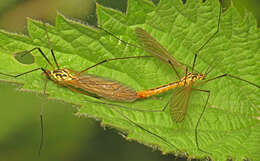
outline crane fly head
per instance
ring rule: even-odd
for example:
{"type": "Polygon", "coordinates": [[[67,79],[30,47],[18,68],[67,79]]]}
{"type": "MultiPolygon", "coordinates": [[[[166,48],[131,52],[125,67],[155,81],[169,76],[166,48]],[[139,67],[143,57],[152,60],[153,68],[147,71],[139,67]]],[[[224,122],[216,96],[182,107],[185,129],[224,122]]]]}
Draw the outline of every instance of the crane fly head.
{"type": "Polygon", "coordinates": [[[206,77],[206,75],[204,74],[197,74],[198,81],[199,80],[204,80],[206,77]]]}

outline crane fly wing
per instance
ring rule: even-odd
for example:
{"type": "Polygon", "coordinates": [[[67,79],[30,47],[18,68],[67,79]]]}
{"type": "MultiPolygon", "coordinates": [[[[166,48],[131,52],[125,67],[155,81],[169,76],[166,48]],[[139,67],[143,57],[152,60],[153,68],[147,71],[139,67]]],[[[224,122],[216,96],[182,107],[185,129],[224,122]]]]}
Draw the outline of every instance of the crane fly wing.
{"type": "Polygon", "coordinates": [[[121,101],[128,102],[132,102],[136,100],[137,98],[137,94],[135,90],[127,86],[122,84],[119,82],[92,75],[87,74],[89,75],[81,75],[75,79],[68,81],[65,83],[75,88],[83,90],[97,95],[101,97],[106,98],[110,100],[121,101]]]}
{"type": "Polygon", "coordinates": [[[180,87],[174,90],[173,95],[171,99],[169,105],[170,103],[170,112],[172,120],[176,122],[182,122],[185,117],[189,101],[190,96],[191,88],[190,86],[187,87],[183,86],[185,87],[180,87]]]}
{"type": "Polygon", "coordinates": [[[148,52],[154,56],[164,61],[164,62],[169,63],[169,61],[176,67],[180,68],[183,70],[185,70],[185,67],[174,58],[163,46],[148,33],[144,30],[141,28],[137,27],[136,30],[136,34],[138,38],[142,44],[144,50],[148,52]]]}

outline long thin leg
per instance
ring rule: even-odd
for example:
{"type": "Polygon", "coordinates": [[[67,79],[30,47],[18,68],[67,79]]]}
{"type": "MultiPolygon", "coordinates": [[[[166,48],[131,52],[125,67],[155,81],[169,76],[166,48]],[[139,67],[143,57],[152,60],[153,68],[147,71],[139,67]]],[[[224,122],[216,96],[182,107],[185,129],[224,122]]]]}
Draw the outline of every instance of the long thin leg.
{"type": "Polygon", "coordinates": [[[216,77],[209,79],[201,83],[206,83],[211,81],[214,80],[221,78],[228,77],[229,77],[242,81],[246,82],[258,88],[260,88],[260,85],[258,85],[249,81],[246,80],[233,75],[227,74],[222,74],[224,75],[220,75],[216,77]]]}
{"type": "Polygon", "coordinates": [[[0,71],[0,75],[4,75],[10,77],[16,78],[26,74],[31,73],[35,71],[41,70],[44,71],[44,69],[42,68],[37,68],[32,70],[16,75],[14,75],[2,73],[0,71]]]}
{"type": "Polygon", "coordinates": [[[198,136],[198,127],[201,119],[206,109],[208,102],[208,101],[210,97],[210,91],[208,90],[204,90],[200,89],[192,88],[192,90],[195,90],[208,93],[207,99],[202,111],[196,124],[195,129],[195,137],[196,145],[199,151],[201,151],[205,153],[210,153],[208,152],[203,150],[199,147],[198,136]]]}
{"type": "Polygon", "coordinates": [[[125,119],[137,127],[143,130],[156,137],[160,139],[168,145],[168,146],[173,147],[179,151],[182,151],[174,145],[172,144],[166,139],[161,136],[159,136],[159,135],[152,132],[146,129],[140,125],[130,119],[126,116],[120,111],[113,107],[109,107],[111,108],[118,113],[125,119]]]}
{"type": "Polygon", "coordinates": [[[181,78],[178,72],[175,67],[170,60],[168,61],[174,71],[179,79],[180,81],[181,79],[181,78]]]}
{"type": "Polygon", "coordinates": [[[27,50],[22,52],[25,52],[25,54],[21,56],[24,56],[29,53],[30,53],[35,50],[38,50],[40,53],[48,63],[50,65],[51,65],[52,68],[55,69],[54,65],[51,63],[44,53],[39,47],[36,47],[28,51],[27,50]]]}
{"type": "Polygon", "coordinates": [[[186,67],[185,74],[185,79],[184,86],[186,86],[186,82],[188,74],[188,67],[186,67]]]}
{"type": "MultiPolygon", "coordinates": [[[[197,146],[200,151],[207,152],[199,148],[198,139],[198,129],[199,123],[206,109],[207,104],[210,96],[210,91],[208,90],[204,90],[192,88],[193,89],[198,91],[207,92],[208,94],[208,95],[205,105],[201,114],[196,124],[195,130],[195,134],[196,142],[197,146]]],[[[243,79],[236,76],[235,76],[228,74],[224,74],[219,76],[218,76],[205,81],[202,83],[206,83],[210,81],[215,80],[220,78],[229,77],[242,81],[246,82],[258,88],[260,88],[260,86],[256,84],[243,79]]]]}
{"type": "Polygon", "coordinates": [[[118,58],[106,59],[89,67],[88,67],[85,69],[79,72],[78,75],[79,75],[94,67],[95,67],[104,63],[116,60],[121,60],[135,58],[143,58],[154,57],[152,56],[131,56],[129,57],[124,57],[118,58]]]}
{"type": "Polygon", "coordinates": [[[47,28],[45,23],[42,24],[44,24],[44,28],[46,33],[47,38],[51,52],[53,58],[57,68],[60,69],[57,61],[54,53],[53,50],[52,44],[51,44],[47,30],[47,28]]]}
{"type": "Polygon", "coordinates": [[[121,39],[116,36],[114,35],[116,34],[111,33],[113,32],[108,31],[103,28],[99,26],[97,26],[97,28],[102,30],[113,37],[121,42],[122,42],[126,45],[127,45],[138,48],[143,49],[143,48],[139,46],[125,41],[121,39]]]}
{"type": "MultiPolygon", "coordinates": [[[[44,25],[44,29],[46,33],[47,38],[51,52],[52,56],[57,68],[59,69],[59,66],[53,50],[52,45],[50,41],[48,33],[46,27],[45,22],[44,25]]],[[[51,63],[42,50],[38,47],[34,48],[28,51],[22,51],[26,53],[23,55],[23,56],[29,53],[30,53],[35,50],[38,50],[44,58],[48,63],[48,64],[52,66],[53,69],[55,69],[54,65],[51,63]]]]}
{"type": "Polygon", "coordinates": [[[43,96],[44,99],[41,107],[40,118],[41,135],[40,148],[39,146],[38,156],[40,156],[42,148],[43,148],[44,142],[44,128],[43,121],[45,120],[43,120],[44,104],[46,100],[45,99],[46,95],[47,83],[47,78],[46,78],[44,83],[43,96]]]}
{"type": "MultiPolygon", "coordinates": [[[[40,145],[38,153],[39,157],[43,146],[44,140],[44,133],[43,118],[43,103],[42,105],[40,115],[40,120],[41,134],[41,138],[40,145]]],[[[2,73],[0,72],[1,75],[3,75],[15,78],[22,76],[26,74],[31,73],[35,71],[41,70],[46,73],[46,71],[42,68],[37,68],[32,70],[16,75],[14,75],[2,73]]],[[[44,86],[43,94],[45,97],[46,93],[47,83],[47,78],[46,78],[44,86]]]]}
{"type": "Polygon", "coordinates": [[[197,51],[194,56],[192,68],[192,74],[194,71],[195,64],[196,62],[197,56],[202,49],[214,38],[215,38],[215,37],[219,31],[220,25],[221,16],[222,10],[222,5],[220,1],[220,7],[219,12],[218,23],[216,32],[212,35],[211,36],[197,51]]]}
{"type": "Polygon", "coordinates": [[[130,110],[141,112],[164,112],[167,107],[169,103],[169,101],[162,109],[158,110],[145,110],[136,108],[132,108],[125,106],[117,104],[114,104],[102,101],[103,102],[97,101],[84,100],[91,103],[100,104],[112,106],[121,108],[125,109],[130,110]]]}
{"type": "MultiPolygon", "coordinates": [[[[128,45],[134,47],[139,48],[143,50],[146,50],[141,47],[131,43],[125,41],[119,38],[112,33],[100,27],[97,27],[100,29],[104,31],[118,40],[122,42],[126,45],[128,45]]],[[[175,67],[171,61],[172,60],[168,60],[169,63],[176,74],[178,77],[180,81],[181,78],[175,67]]]]}

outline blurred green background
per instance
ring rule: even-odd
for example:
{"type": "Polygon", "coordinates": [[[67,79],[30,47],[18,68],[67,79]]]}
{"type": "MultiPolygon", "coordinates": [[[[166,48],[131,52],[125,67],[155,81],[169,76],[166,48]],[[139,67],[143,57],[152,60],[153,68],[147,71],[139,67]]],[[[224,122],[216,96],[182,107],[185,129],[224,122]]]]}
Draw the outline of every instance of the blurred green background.
{"type": "MultiPolygon", "coordinates": [[[[0,116],[0,161],[18,161],[53,160],[62,161],[105,160],[109,161],[111,160],[130,161],[134,160],[149,161],[187,160],[184,158],[176,158],[170,155],[163,155],[158,151],[153,151],[152,149],[137,143],[126,141],[122,136],[118,135],[118,131],[109,128],[103,129],[96,120],[75,117],[74,114],[77,110],[75,106],[62,102],[50,100],[44,104],[44,124],[45,128],[44,135],[44,146],[42,152],[41,157],[37,156],[40,140],[40,120],[39,116],[41,107],[43,103],[42,97],[34,93],[24,92],[18,92],[15,90],[21,86],[5,82],[0,82],[0,105],[1,109],[0,116]]],[[[73,18],[92,25],[96,25],[95,8],[95,1],[91,0],[19,0],[0,0],[0,28],[11,32],[26,33],[26,18],[29,17],[53,24],[54,24],[57,11],[62,12],[65,16],[73,18]]],[[[245,9],[251,11],[260,21],[260,1],[256,0],[241,0],[234,2],[242,15],[245,9]]],[[[99,4],[125,12],[127,3],[127,0],[98,0],[99,4]]],[[[160,0],[153,0],[156,3],[160,0]]]]}

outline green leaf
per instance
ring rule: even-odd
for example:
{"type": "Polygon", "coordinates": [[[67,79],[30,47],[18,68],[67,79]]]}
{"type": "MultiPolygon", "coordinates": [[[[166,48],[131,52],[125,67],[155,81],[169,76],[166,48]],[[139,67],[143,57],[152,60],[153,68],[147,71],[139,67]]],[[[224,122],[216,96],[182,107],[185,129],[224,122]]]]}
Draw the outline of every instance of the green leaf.
{"type": "MultiPolygon", "coordinates": [[[[252,160],[259,160],[260,132],[259,112],[260,110],[259,89],[247,83],[231,78],[222,78],[196,88],[211,90],[211,93],[207,109],[200,123],[198,132],[200,148],[211,153],[209,154],[198,151],[195,142],[194,129],[199,116],[205,103],[207,95],[201,92],[192,91],[186,116],[183,122],[179,123],[171,122],[169,108],[164,112],[159,113],[147,112],[139,112],[131,110],[122,109],[118,107],[91,103],[86,100],[96,100],[84,95],[73,92],[68,89],[49,82],[47,88],[49,98],[61,100],[81,106],[78,115],[91,117],[102,120],[102,126],[112,126],[123,132],[127,133],[127,139],[136,141],[159,149],[164,153],[180,154],[175,147],[168,144],[160,138],[136,126],[125,117],[146,129],[158,135],[188,154],[191,158],[202,158],[209,155],[213,160],[225,160],[230,157],[234,160],[241,160],[245,158],[252,160]],[[116,111],[123,113],[124,117],[116,111]]],[[[158,41],[180,62],[191,65],[193,60],[194,54],[209,38],[216,31],[218,22],[219,4],[217,0],[207,1],[203,3],[199,1],[189,1],[184,5],[179,1],[163,0],[156,6],[145,0],[129,0],[127,14],[97,5],[97,13],[99,25],[128,42],[138,44],[135,32],[135,27],[142,27],[158,41]]],[[[232,5],[221,17],[220,31],[214,39],[200,51],[195,67],[196,71],[205,72],[208,66],[214,66],[214,70],[207,77],[211,78],[226,73],[234,75],[260,85],[259,65],[256,61],[260,59],[260,37],[255,18],[249,13],[242,19],[232,5]]],[[[150,55],[143,50],[126,45],[107,34],[96,29],[68,19],[59,14],[57,17],[56,26],[47,26],[50,40],[60,66],[79,71],[105,59],[120,57],[142,55],[150,55]]],[[[133,59],[110,62],[90,70],[87,72],[122,82],[138,91],[156,87],[177,80],[175,75],[170,66],[154,58],[133,59]]],[[[35,64],[27,65],[21,64],[13,58],[13,53],[25,50],[29,50],[35,47],[41,47],[51,60],[48,41],[46,37],[43,24],[37,21],[29,19],[28,24],[29,37],[0,31],[0,72],[15,74],[39,67],[44,67],[48,64],[37,51],[33,52],[36,60],[35,64]]],[[[0,79],[24,84],[22,89],[43,92],[44,77],[38,71],[15,79],[0,75],[0,79]]],[[[147,110],[164,108],[173,92],[169,91],[153,98],[123,104],[127,106],[147,110]]]]}

